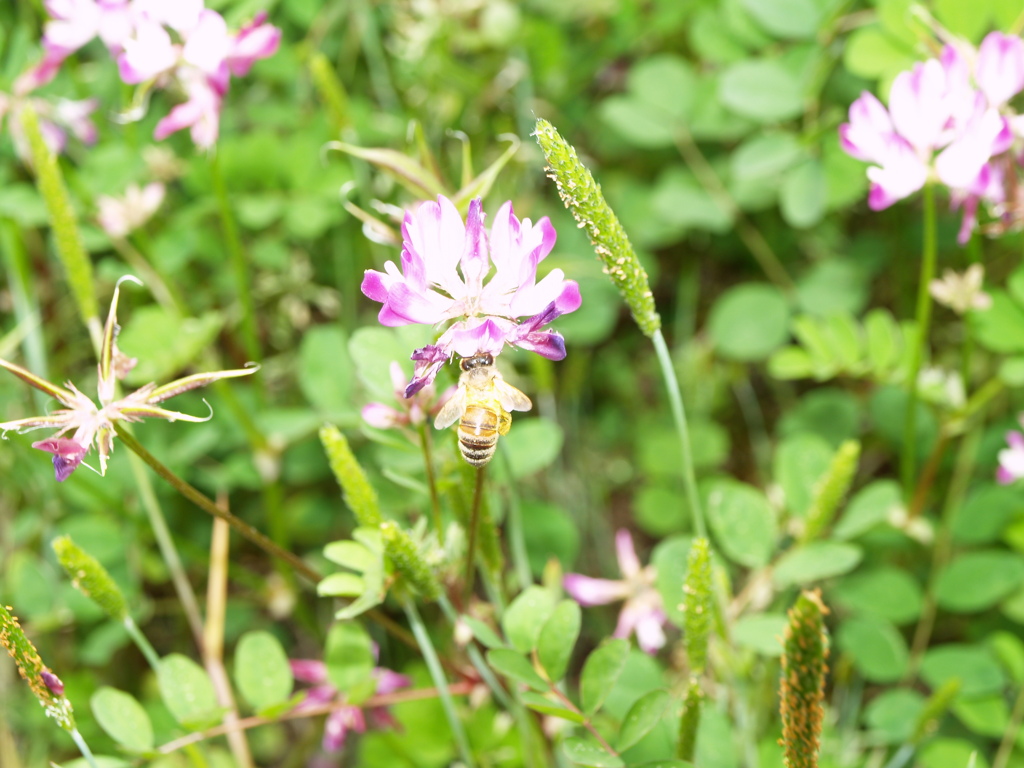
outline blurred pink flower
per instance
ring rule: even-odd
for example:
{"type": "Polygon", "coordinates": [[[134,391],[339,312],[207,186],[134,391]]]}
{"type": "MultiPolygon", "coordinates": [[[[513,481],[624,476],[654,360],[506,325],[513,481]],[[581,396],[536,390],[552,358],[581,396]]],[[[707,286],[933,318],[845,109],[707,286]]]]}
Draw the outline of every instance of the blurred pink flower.
{"type": "MultiPolygon", "coordinates": [[[[366,715],[377,728],[395,727],[395,721],[384,707],[372,707],[365,711],[359,706],[344,704],[344,695],[329,681],[326,665],[320,661],[308,659],[296,659],[290,661],[293,674],[296,680],[311,684],[312,688],[308,689],[305,697],[294,709],[299,710],[322,706],[336,700],[341,704],[328,715],[325,725],[322,746],[326,752],[337,752],[342,749],[349,731],[365,732],[367,728],[366,715]]],[[[376,681],[375,695],[388,694],[411,685],[410,678],[385,668],[377,667],[373,670],[376,681]]]]}
{"type": "Polygon", "coordinates": [[[1002,484],[1010,484],[1024,477],[1024,434],[1017,431],[1010,431],[1006,433],[1008,447],[1000,451],[998,455],[999,466],[996,475],[997,481],[1002,484]]]}
{"type": "Polygon", "coordinates": [[[435,389],[432,384],[427,385],[409,398],[405,398],[406,380],[405,375],[398,361],[393,361],[390,366],[390,374],[399,408],[376,402],[368,403],[361,411],[362,418],[368,425],[380,429],[388,429],[409,425],[417,426],[426,422],[427,418],[435,415],[456,390],[455,386],[449,387],[438,397],[435,389]]]}
{"type": "Polygon", "coordinates": [[[991,106],[1000,107],[1004,105],[1014,96],[1024,90],[1024,42],[1019,37],[993,32],[986,36],[979,48],[975,71],[975,80],[991,106]]]}
{"type": "Polygon", "coordinates": [[[43,379],[12,363],[0,359],[0,365],[28,384],[50,395],[65,407],[43,416],[31,417],[0,423],[0,434],[10,431],[24,432],[42,428],[54,428],[59,430],[46,439],[33,443],[32,447],[52,454],[57,482],[63,482],[81,464],[86,453],[96,444],[99,460],[98,474],[105,475],[108,458],[113,448],[114,426],[116,421],[135,422],[147,417],[163,418],[172,421],[203,422],[211,417],[197,417],[161,408],[158,404],[179,394],[211,383],[220,379],[251,375],[257,368],[238,369],[190,375],[161,386],[150,383],[123,397],[115,399],[117,379],[122,379],[135,364],[136,360],[127,358],[116,348],[116,337],[118,329],[116,314],[120,283],[127,279],[139,283],[135,278],[121,278],[115,289],[103,334],[98,367],[98,406],[71,383],[66,383],[66,389],[43,379]],[[74,429],[70,439],[63,436],[74,429]]]}
{"type": "Polygon", "coordinates": [[[573,573],[564,575],[563,586],[569,595],[583,606],[599,605],[625,600],[613,637],[624,638],[635,632],[640,649],[652,654],[665,645],[666,639],[663,629],[666,619],[661,596],[655,585],[656,573],[653,565],[642,567],[636,554],[632,538],[627,529],[620,529],[616,534],[616,553],[623,580],[611,580],[595,578],[573,573]]]}
{"type": "Polygon", "coordinates": [[[128,186],[121,197],[102,195],[97,198],[99,224],[108,235],[114,238],[121,238],[145,224],[162,204],[165,194],[165,187],[161,183],[153,182],[142,188],[134,184],[128,186]]]}
{"type": "Polygon", "coordinates": [[[18,156],[26,163],[31,163],[31,151],[21,123],[19,112],[24,103],[31,104],[39,119],[40,130],[49,149],[56,154],[63,153],[67,149],[68,131],[85,144],[94,144],[97,138],[97,132],[91,118],[99,103],[94,99],[79,100],[49,99],[38,97],[8,95],[0,92],[0,128],[9,115],[8,126],[18,156]]]}
{"type": "Polygon", "coordinates": [[[534,224],[528,219],[518,220],[509,201],[500,207],[489,232],[485,232],[481,199],[471,201],[465,224],[451,200],[439,195],[437,202],[426,201],[404,215],[401,270],[391,261],[386,262],[385,271],[367,270],[361,287],[364,294],[383,305],[378,317],[382,325],[439,324],[454,320],[435,343],[414,352],[415,376],[404,393],[408,398],[434,379],[439,368],[455,354],[465,357],[480,353],[500,354],[505,344],[526,348],[556,361],[565,357],[564,341],[559,333],[540,329],[562,314],[576,310],[581,302],[578,285],[557,268],[537,282],[537,267],[555,245],[556,233],[547,216],[534,224]]]}

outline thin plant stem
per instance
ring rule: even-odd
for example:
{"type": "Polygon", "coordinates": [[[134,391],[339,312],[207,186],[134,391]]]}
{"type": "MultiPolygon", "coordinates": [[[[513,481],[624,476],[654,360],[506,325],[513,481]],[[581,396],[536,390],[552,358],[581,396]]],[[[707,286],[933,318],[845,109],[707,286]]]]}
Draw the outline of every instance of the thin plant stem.
{"type": "Polygon", "coordinates": [[[696,478],[692,455],[692,449],[685,410],[670,353],[660,329],[653,333],[652,340],[663,376],[679,438],[682,457],[683,480],[688,503],[690,507],[696,533],[698,537],[707,537],[706,528],[696,484],[696,478]]]}
{"type": "Polygon", "coordinates": [[[450,726],[463,763],[468,768],[475,768],[475,762],[464,730],[455,710],[443,670],[426,628],[413,602],[407,600],[403,606],[414,635],[418,642],[450,726]]]}
{"type": "MultiPolygon", "coordinates": [[[[532,571],[529,562],[522,519],[522,514],[514,484],[506,483],[504,490],[508,501],[507,518],[507,529],[510,549],[514,569],[521,589],[525,589],[533,583],[532,571]]],[[[502,451],[501,454],[507,476],[512,477],[511,461],[507,451],[502,451]]]]}
{"type": "Polygon", "coordinates": [[[424,457],[424,464],[428,485],[434,524],[439,542],[443,542],[444,535],[440,504],[437,492],[432,457],[432,448],[428,425],[425,420],[419,427],[421,449],[424,457]]]}
{"type": "MultiPolygon", "coordinates": [[[[218,705],[226,710],[223,717],[223,725],[228,726],[236,725],[240,719],[229,679],[223,663],[223,655],[230,538],[230,527],[223,519],[214,518],[210,549],[210,563],[207,588],[206,619],[204,630],[203,662],[213,685],[218,705]]],[[[254,766],[252,755],[244,731],[236,728],[226,733],[229,747],[236,763],[241,768],[250,768],[254,766]]]]}
{"type": "MultiPolygon", "coordinates": [[[[473,665],[498,701],[506,708],[512,708],[512,702],[489,667],[484,661],[476,645],[471,642],[467,647],[467,652],[473,665]]],[[[438,603],[454,629],[459,618],[457,613],[447,596],[443,594],[438,599],[438,603]]]]}
{"type": "MultiPolygon", "coordinates": [[[[157,498],[150,478],[144,470],[139,456],[133,454],[129,461],[135,481],[161,556],[168,568],[173,586],[180,602],[194,639],[198,647],[202,647],[203,623],[199,604],[188,578],[157,498]]],[[[124,441],[126,435],[133,441],[135,440],[120,423],[117,430],[124,441]]]]}
{"type": "Polygon", "coordinates": [[[129,433],[120,422],[114,428],[124,444],[183,496],[204,511],[227,522],[244,537],[273,557],[280,559],[291,565],[297,573],[313,583],[319,582],[322,578],[321,574],[302,560],[297,555],[282,548],[265,535],[227,510],[223,509],[160,462],[129,433]]]}
{"type": "Polygon", "coordinates": [[[951,525],[954,512],[960,507],[970,482],[981,434],[981,427],[974,427],[963,439],[958,450],[951,480],[936,536],[932,559],[922,612],[914,632],[905,681],[912,680],[917,673],[922,657],[927,648],[934,625],[937,607],[936,597],[938,578],[953,553],[951,525]]]}
{"type": "Polygon", "coordinates": [[[680,154],[701,185],[719,207],[733,217],[737,233],[769,279],[785,292],[791,293],[796,289],[793,281],[764,236],[746,217],[734,200],[726,187],[698,147],[692,136],[686,128],[678,128],[676,145],[680,154]]]}
{"type": "Polygon", "coordinates": [[[130,637],[144,657],[151,668],[157,672],[160,662],[158,654],[132,618],[129,616],[124,619],[123,624],[130,637]]]}
{"type": "Polygon", "coordinates": [[[260,347],[258,338],[255,308],[250,288],[249,272],[246,257],[230,202],[218,152],[213,153],[210,164],[213,184],[218,203],[219,214],[231,264],[235,279],[235,286],[242,309],[241,329],[246,352],[252,361],[258,361],[261,357],[260,347]]]}
{"type": "MultiPolygon", "coordinates": [[[[242,719],[231,725],[223,724],[201,731],[196,731],[162,745],[155,750],[161,754],[168,754],[193,744],[230,733],[278,723],[282,721],[300,719],[328,714],[340,708],[351,706],[346,702],[333,701],[326,704],[295,709],[274,717],[254,716],[242,719]]],[[[366,709],[385,707],[407,702],[436,698],[439,692],[433,688],[423,688],[373,696],[361,705],[366,709]]],[[[447,689],[450,695],[469,695],[474,684],[468,681],[450,684],[447,689]]]]}
{"type": "Polygon", "coordinates": [[[91,768],[98,768],[98,765],[93,754],[81,734],[75,727],[68,732],[84,758],[91,768]]]}
{"type": "Polygon", "coordinates": [[[478,534],[480,508],[483,492],[485,467],[480,467],[477,471],[471,512],[470,516],[464,582],[464,601],[467,605],[472,595],[474,585],[476,549],[478,534]]]}
{"type": "Polygon", "coordinates": [[[934,277],[936,267],[937,251],[935,197],[933,185],[927,184],[924,189],[924,214],[922,256],[916,310],[917,339],[911,352],[911,362],[907,377],[908,401],[905,417],[901,463],[904,497],[907,502],[911,502],[915,481],[917,447],[916,443],[917,409],[919,398],[918,378],[929,336],[932,303],[929,287],[934,277]]]}
{"type": "Polygon", "coordinates": [[[950,438],[946,433],[941,432],[930,455],[927,460],[915,489],[908,512],[908,519],[914,519],[923,511],[929,493],[934,483],[940,463],[950,438]]]}
{"type": "Polygon", "coordinates": [[[992,768],[1006,768],[1017,738],[1021,731],[1021,727],[1024,722],[1024,686],[1022,686],[1015,701],[1008,726],[1005,731],[992,764],[992,768]]]}

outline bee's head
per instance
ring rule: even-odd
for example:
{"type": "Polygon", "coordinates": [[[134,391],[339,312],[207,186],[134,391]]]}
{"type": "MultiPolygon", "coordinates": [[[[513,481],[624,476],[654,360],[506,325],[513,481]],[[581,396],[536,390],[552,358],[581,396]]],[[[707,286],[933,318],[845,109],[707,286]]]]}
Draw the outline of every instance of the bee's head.
{"type": "Polygon", "coordinates": [[[460,364],[462,371],[468,371],[493,365],[493,356],[488,353],[482,353],[470,357],[462,358],[460,364]]]}

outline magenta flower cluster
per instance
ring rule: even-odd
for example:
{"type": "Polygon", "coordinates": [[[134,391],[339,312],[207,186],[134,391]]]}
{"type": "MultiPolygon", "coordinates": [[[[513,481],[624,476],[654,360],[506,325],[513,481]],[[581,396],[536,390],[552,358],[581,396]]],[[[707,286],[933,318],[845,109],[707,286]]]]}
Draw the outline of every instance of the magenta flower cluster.
{"type": "Polygon", "coordinates": [[[156,125],[154,136],[157,140],[189,127],[194,144],[207,150],[217,141],[221,106],[232,76],[245,76],[256,61],[276,53],[280,40],[280,30],[266,22],[265,12],[237,32],[230,32],[222,15],[204,7],[204,0],[44,0],[51,19],[44,28],[42,62],[19,79],[14,91],[25,94],[52,80],[68,56],[98,37],[116,60],[121,79],[129,85],[141,85],[147,91],[153,88],[175,88],[187,97],[156,125]]]}
{"type": "Polygon", "coordinates": [[[879,211],[919,190],[930,181],[937,181],[949,188],[955,207],[962,207],[964,214],[959,240],[966,243],[976,226],[979,203],[991,204],[999,215],[1008,199],[1007,189],[1018,160],[1020,140],[1024,135],[1024,116],[1015,114],[1008,102],[1024,89],[1024,40],[995,31],[987,36],[977,50],[964,45],[946,45],[938,59],[930,59],[897,76],[891,88],[888,110],[872,93],[865,92],[850,106],[849,121],[839,128],[842,147],[849,155],[872,164],[867,173],[871,183],[869,206],[879,211]]]}
{"type": "Polygon", "coordinates": [[[562,269],[554,269],[538,282],[537,267],[555,246],[556,232],[546,216],[534,224],[528,219],[518,220],[509,201],[501,205],[488,232],[485,228],[481,199],[471,200],[465,223],[451,200],[439,195],[437,202],[426,201],[404,215],[401,269],[389,260],[383,272],[367,269],[362,285],[363,294],[383,304],[377,319],[386,327],[413,324],[439,325],[452,321],[435,343],[414,351],[412,358],[415,364],[414,377],[404,391],[407,399],[433,381],[440,367],[456,354],[463,357],[486,353],[497,356],[506,344],[533,351],[552,360],[562,360],[566,353],[563,336],[543,327],[559,316],[576,310],[582,302],[577,282],[565,279],[562,269]]]}

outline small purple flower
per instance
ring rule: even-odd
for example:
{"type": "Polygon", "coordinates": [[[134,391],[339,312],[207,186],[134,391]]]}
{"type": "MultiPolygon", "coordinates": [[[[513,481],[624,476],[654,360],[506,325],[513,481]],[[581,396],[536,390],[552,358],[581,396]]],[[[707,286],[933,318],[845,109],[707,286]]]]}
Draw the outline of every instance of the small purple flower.
{"type": "Polygon", "coordinates": [[[1024,434],[1017,431],[1009,431],[1006,435],[1008,447],[1000,451],[998,455],[999,466],[996,475],[997,481],[1002,484],[1010,484],[1024,477],[1024,434]]]}
{"type": "Polygon", "coordinates": [[[197,417],[161,408],[158,404],[179,394],[211,383],[220,379],[244,376],[255,373],[256,367],[190,375],[161,386],[150,383],[123,397],[116,398],[116,381],[124,377],[136,361],[125,357],[115,345],[118,328],[116,315],[120,283],[127,279],[139,283],[135,278],[122,278],[115,289],[103,334],[99,363],[98,394],[99,407],[69,381],[64,387],[53,384],[10,362],[0,359],[0,366],[32,386],[50,395],[65,407],[44,415],[0,423],[0,434],[10,431],[24,432],[42,428],[54,428],[59,430],[46,439],[33,443],[32,447],[51,454],[57,482],[64,482],[79,465],[95,444],[99,458],[99,474],[104,476],[115,435],[114,423],[118,421],[135,422],[147,417],[163,418],[172,421],[203,422],[211,417],[197,417]],[[70,439],[63,436],[73,430],[70,439]]]}
{"type": "Polygon", "coordinates": [[[599,579],[573,573],[564,575],[563,586],[569,595],[583,606],[601,605],[621,600],[625,600],[613,637],[624,638],[635,632],[639,647],[651,655],[664,646],[666,640],[663,627],[667,620],[661,596],[655,585],[656,573],[653,565],[642,567],[636,554],[632,538],[628,530],[620,529],[616,534],[616,549],[620,572],[624,578],[620,580],[599,579]]]}
{"type": "Polygon", "coordinates": [[[509,201],[500,207],[489,232],[485,231],[481,199],[471,201],[465,224],[451,200],[439,195],[437,202],[424,202],[406,214],[402,227],[403,247],[400,270],[391,260],[385,264],[385,271],[367,270],[361,287],[364,294],[383,305],[377,318],[385,327],[419,323],[433,325],[454,321],[434,344],[413,352],[414,376],[405,393],[408,398],[432,381],[440,367],[455,354],[465,357],[480,353],[499,354],[506,343],[528,349],[554,360],[565,358],[564,342],[557,332],[540,329],[560,315],[576,310],[581,302],[578,285],[557,268],[537,282],[537,266],[553,249],[557,233],[546,216],[535,224],[528,219],[518,220],[509,201]]]}
{"type": "MultiPolygon", "coordinates": [[[[366,715],[377,728],[395,727],[396,723],[385,707],[370,707],[365,713],[362,707],[344,704],[344,696],[329,682],[326,665],[322,662],[310,659],[296,659],[290,661],[293,675],[296,680],[311,684],[304,699],[296,706],[296,710],[322,706],[336,700],[340,703],[327,717],[322,744],[324,751],[333,753],[341,750],[350,731],[364,733],[367,728],[366,715]]],[[[377,667],[372,671],[376,681],[375,695],[384,695],[410,686],[412,682],[410,678],[385,668],[377,667]]]]}
{"type": "Polygon", "coordinates": [[[401,366],[397,361],[392,361],[389,370],[399,408],[376,402],[369,403],[362,409],[361,414],[364,421],[371,426],[380,429],[389,429],[410,425],[417,426],[424,423],[429,416],[435,416],[455,391],[456,387],[450,387],[438,396],[432,384],[426,386],[410,398],[405,398],[406,378],[401,366]]]}

